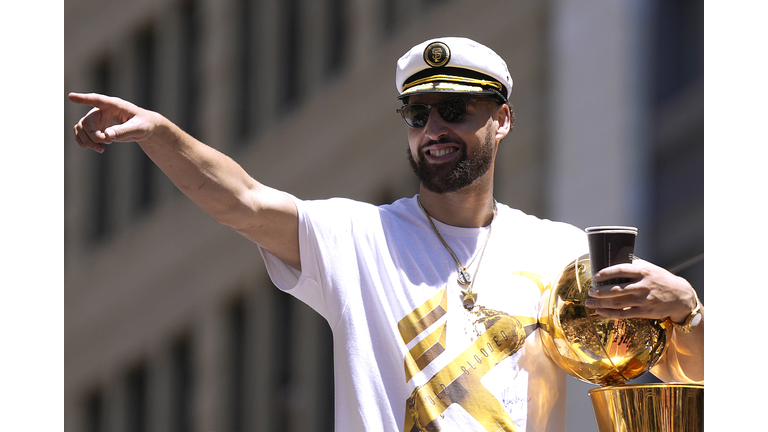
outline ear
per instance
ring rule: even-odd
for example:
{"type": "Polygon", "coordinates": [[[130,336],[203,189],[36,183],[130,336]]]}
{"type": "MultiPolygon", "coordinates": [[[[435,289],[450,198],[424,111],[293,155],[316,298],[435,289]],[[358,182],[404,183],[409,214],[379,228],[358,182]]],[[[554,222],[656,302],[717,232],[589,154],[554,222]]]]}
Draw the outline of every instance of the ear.
{"type": "Polygon", "coordinates": [[[498,126],[496,132],[496,140],[499,141],[505,137],[512,129],[511,111],[508,104],[502,104],[497,111],[495,120],[497,121],[498,126]]]}

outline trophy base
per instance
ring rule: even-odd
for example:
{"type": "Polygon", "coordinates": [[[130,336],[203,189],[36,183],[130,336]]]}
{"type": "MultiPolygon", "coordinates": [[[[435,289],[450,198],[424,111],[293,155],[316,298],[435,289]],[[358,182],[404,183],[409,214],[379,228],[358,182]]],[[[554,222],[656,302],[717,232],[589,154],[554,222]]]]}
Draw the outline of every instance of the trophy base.
{"type": "Polygon", "coordinates": [[[644,384],[601,387],[589,391],[599,432],[703,432],[704,385],[668,383],[667,384],[644,384]]]}

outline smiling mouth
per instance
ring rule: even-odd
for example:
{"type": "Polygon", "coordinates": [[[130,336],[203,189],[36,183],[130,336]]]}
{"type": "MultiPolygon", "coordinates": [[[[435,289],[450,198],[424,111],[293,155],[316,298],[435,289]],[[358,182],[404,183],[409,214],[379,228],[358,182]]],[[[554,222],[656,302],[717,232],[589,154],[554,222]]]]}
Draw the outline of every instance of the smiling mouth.
{"type": "Polygon", "coordinates": [[[440,157],[454,152],[458,150],[455,148],[441,148],[443,149],[438,149],[428,150],[425,152],[431,156],[438,157],[440,157]]]}
{"type": "Polygon", "coordinates": [[[437,143],[433,143],[424,147],[422,150],[425,156],[432,160],[430,162],[442,162],[453,157],[453,154],[458,152],[462,149],[458,143],[446,141],[437,143]]]}

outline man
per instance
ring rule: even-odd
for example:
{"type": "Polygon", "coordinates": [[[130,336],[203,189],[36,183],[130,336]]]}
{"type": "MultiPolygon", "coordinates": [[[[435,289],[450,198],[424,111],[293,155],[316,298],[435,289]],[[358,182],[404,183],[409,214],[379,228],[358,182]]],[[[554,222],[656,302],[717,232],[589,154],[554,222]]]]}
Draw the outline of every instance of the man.
{"type": "MultiPolygon", "coordinates": [[[[509,101],[513,83],[504,61],[489,48],[467,39],[446,37],[417,44],[397,62],[396,84],[403,107],[398,110],[407,125],[410,161],[421,182],[419,195],[379,207],[342,198],[306,202],[258,183],[231,159],[191,137],[160,115],[119,99],[98,95],[70,94],[71,101],[95,107],[73,128],[79,145],[103,153],[106,143],[135,141],[185,194],[217,221],[235,230],[258,244],[274,284],[310,305],[328,321],[334,334],[336,430],[343,431],[403,431],[450,430],[561,431],[565,429],[565,376],[545,354],[536,328],[541,295],[568,263],[586,251],[585,234],[574,226],[535,218],[496,202],[493,197],[494,161],[500,142],[512,129],[514,117],[509,101]]],[[[674,329],[668,350],[652,372],[665,381],[703,381],[703,322],[695,293],[688,282],[650,263],[638,261],[602,270],[595,280],[629,278],[633,282],[596,288],[588,305],[607,317],[668,318],[684,327],[674,329]]]]}

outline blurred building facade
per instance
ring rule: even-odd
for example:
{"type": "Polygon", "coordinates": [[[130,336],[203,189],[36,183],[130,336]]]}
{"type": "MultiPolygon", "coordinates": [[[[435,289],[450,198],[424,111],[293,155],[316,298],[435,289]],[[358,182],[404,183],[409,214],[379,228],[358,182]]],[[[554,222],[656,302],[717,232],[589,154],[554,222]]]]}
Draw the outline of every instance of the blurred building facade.
{"type": "MultiPolygon", "coordinates": [[[[506,59],[514,81],[512,99],[517,115],[514,131],[503,142],[498,156],[496,199],[530,213],[579,225],[626,224],[639,227],[637,254],[689,278],[704,299],[703,161],[703,2],[689,0],[600,2],[589,0],[133,0],[67,0],[65,7],[65,90],[108,93],[160,112],[199,139],[233,157],[257,180],[307,200],[341,196],[382,204],[417,192],[419,186],[406,161],[406,127],[398,115],[394,75],[395,61],[414,44],[436,36],[467,36],[486,44],[506,59]]],[[[326,431],[333,430],[333,376],[331,331],[321,317],[271,284],[254,244],[212,221],[173,186],[135,144],[111,145],[103,155],[79,149],[69,129],[88,109],[67,103],[65,111],[65,428],[69,431],[101,432],[326,431]]],[[[596,430],[584,384],[573,381],[569,389],[569,431],[596,430]]]]}

